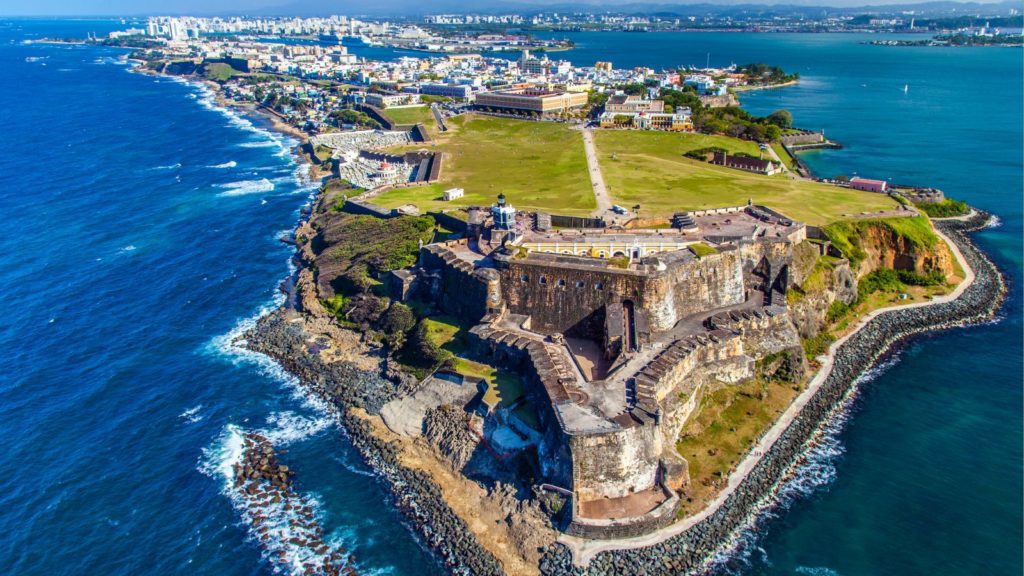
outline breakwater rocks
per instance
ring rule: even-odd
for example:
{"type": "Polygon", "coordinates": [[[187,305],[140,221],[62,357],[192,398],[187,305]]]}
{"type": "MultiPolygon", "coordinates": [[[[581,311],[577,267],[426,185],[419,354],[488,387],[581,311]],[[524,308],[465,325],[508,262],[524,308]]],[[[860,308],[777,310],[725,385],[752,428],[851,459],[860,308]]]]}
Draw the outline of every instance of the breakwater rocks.
{"type": "Polygon", "coordinates": [[[451,573],[479,576],[504,574],[499,562],[483,548],[465,522],[452,511],[444,500],[440,490],[429,474],[403,466],[399,460],[399,449],[394,445],[377,437],[366,420],[353,414],[350,408],[360,408],[373,415],[396,394],[395,385],[378,375],[359,370],[343,362],[323,363],[314,346],[308,345],[309,336],[303,329],[302,317],[293,311],[280,309],[262,318],[254,329],[242,336],[246,347],[274,358],[288,371],[298,377],[307,389],[336,408],[339,419],[348,437],[367,463],[388,487],[395,506],[406,518],[411,528],[451,573]]]}
{"type": "Polygon", "coordinates": [[[956,300],[910,309],[894,310],[878,315],[844,342],[836,351],[833,368],[817,392],[739,486],[714,513],[685,532],[648,547],[599,553],[585,568],[574,566],[568,549],[559,544],[550,546],[540,563],[541,573],[548,575],[688,574],[702,572],[716,553],[728,547],[742,528],[750,524],[757,511],[770,502],[779,487],[807,451],[808,443],[814,439],[821,426],[842,403],[860,375],[895,343],[914,334],[985,320],[994,315],[1005,296],[1005,286],[997,268],[969,239],[968,234],[985,226],[990,215],[979,212],[964,220],[935,221],[935,226],[956,243],[976,278],[956,300]]]}
{"type": "Polygon", "coordinates": [[[325,541],[322,528],[317,524],[313,504],[293,490],[291,480],[293,473],[286,465],[279,463],[274,449],[269,440],[260,434],[249,432],[242,435],[242,448],[239,460],[232,465],[234,487],[243,505],[243,515],[276,571],[302,576],[355,576],[356,572],[351,566],[353,559],[342,550],[331,546],[325,541]]]}

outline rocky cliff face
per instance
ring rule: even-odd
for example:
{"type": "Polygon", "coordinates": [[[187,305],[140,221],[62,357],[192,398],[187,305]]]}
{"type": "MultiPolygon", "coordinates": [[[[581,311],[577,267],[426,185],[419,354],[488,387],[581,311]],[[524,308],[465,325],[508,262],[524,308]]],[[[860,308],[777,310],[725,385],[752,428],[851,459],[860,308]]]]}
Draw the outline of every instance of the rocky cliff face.
{"type": "Polygon", "coordinates": [[[855,243],[858,258],[855,269],[847,259],[818,256],[818,247],[810,242],[803,242],[794,248],[793,274],[792,278],[793,286],[789,300],[790,315],[801,337],[810,338],[819,334],[826,326],[827,313],[833,302],[854,303],[857,298],[858,280],[878,269],[908,270],[923,275],[938,269],[948,278],[954,275],[954,259],[947,245],[941,241],[929,246],[899,233],[892,228],[879,223],[869,222],[856,227],[850,239],[855,243]]]}
{"type": "Polygon", "coordinates": [[[801,338],[813,338],[825,328],[827,313],[832,302],[840,301],[847,305],[853,303],[857,297],[857,276],[851,269],[848,261],[842,259],[828,264],[819,256],[817,247],[808,242],[803,242],[794,248],[793,280],[795,297],[789,297],[789,314],[792,322],[801,338]]]}
{"type": "Polygon", "coordinates": [[[868,226],[861,232],[861,246],[867,256],[858,266],[857,277],[862,277],[872,271],[882,268],[913,271],[919,274],[926,274],[934,270],[941,270],[948,278],[954,274],[953,257],[948,247],[941,241],[930,247],[920,245],[888,228],[881,226],[868,226]]]}

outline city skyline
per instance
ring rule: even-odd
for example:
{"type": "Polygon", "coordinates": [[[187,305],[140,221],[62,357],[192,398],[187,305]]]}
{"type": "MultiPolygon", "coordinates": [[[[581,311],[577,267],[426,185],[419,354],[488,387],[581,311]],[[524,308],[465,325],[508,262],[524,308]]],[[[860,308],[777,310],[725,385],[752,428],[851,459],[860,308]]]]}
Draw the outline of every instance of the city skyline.
{"type": "Polygon", "coordinates": [[[466,10],[465,3],[457,0],[436,0],[425,4],[408,0],[384,0],[369,7],[365,4],[351,1],[329,2],[290,2],[286,0],[174,0],[170,2],[157,2],[130,0],[41,0],[28,5],[8,6],[0,9],[1,16],[137,16],[160,15],[257,15],[261,16],[308,15],[326,15],[338,13],[404,16],[445,12],[464,13],[503,11],[508,12],[534,12],[545,10],[589,9],[639,13],[660,10],[684,12],[688,9],[705,9],[710,6],[733,7],[750,6],[779,7],[822,7],[842,9],[862,8],[866,11],[895,6],[920,7],[961,4],[966,7],[981,6],[991,7],[1012,4],[1001,0],[980,0],[973,2],[907,2],[903,0],[794,0],[783,2],[772,0],[718,0],[711,2],[685,2],[650,0],[642,2],[616,3],[605,0],[543,1],[517,1],[495,0],[472,4],[472,10],[466,10]]]}

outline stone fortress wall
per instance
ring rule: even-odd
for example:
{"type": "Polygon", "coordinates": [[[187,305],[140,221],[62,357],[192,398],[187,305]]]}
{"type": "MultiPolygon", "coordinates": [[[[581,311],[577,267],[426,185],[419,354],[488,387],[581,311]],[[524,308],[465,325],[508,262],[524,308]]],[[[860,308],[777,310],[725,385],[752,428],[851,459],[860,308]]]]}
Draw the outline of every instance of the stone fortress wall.
{"type": "MultiPolygon", "coordinates": [[[[708,386],[728,385],[754,376],[756,361],[777,352],[800,348],[799,337],[788,318],[785,299],[793,248],[792,237],[756,238],[718,243],[713,252],[700,255],[686,248],[635,259],[629,268],[616,268],[603,259],[505,249],[483,255],[471,241],[461,240],[423,246],[417,276],[420,292],[427,291],[439,308],[474,326],[469,332],[472,353],[494,365],[518,372],[527,383],[527,396],[538,411],[543,434],[537,453],[544,481],[573,493],[567,533],[590,538],[608,538],[643,534],[673,521],[680,502],[676,492],[688,482],[687,462],[675,452],[675,440],[708,386]],[[615,368],[594,382],[584,376],[561,335],[602,343],[615,368]]],[[[737,209],[720,218],[736,218],[737,209]]]]}

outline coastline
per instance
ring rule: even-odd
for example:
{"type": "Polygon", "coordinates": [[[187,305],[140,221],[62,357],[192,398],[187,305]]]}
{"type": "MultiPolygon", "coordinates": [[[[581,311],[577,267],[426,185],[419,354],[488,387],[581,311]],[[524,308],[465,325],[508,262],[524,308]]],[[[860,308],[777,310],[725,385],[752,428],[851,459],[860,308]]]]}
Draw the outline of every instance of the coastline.
{"type": "MultiPolygon", "coordinates": [[[[301,261],[301,248],[290,258],[296,269],[280,282],[279,289],[287,295],[283,305],[260,317],[253,328],[230,343],[267,357],[295,376],[306,393],[327,403],[342,432],[390,495],[390,512],[405,516],[404,523],[421,546],[447,571],[497,576],[505,573],[500,564],[477,540],[464,521],[448,507],[438,487],[427,473],[402,466],[396,447],[375,436],[365,414],[374,413],[397,393],[396,386],[381,376],[385,365],[353,332],[306,317],[292,307],[301,292],[303,273],[310,273],[301,261]],[[345,348],[336,352],[329,363],[322,361],[319,354],[308,354],[306,326],[320,335],[329,334],[345,348]]],[[[131,71],[153,76],[176,78],[209,89],[216,106],[237,111],[244,115],[255,114],[269,123],[266,129],[300,140],[300,145],[290,149],[296,161],[310,167],[312,179],[320,180],[316,166],[299,150],[308,135],[259,107],[224,98],[217,83],[193,76],[171,75],[141,67],[138,61],[131,61],[131,71]]],[[[292,234],[308,225],[311,214],[323,196],[322,189],[315,194],[309,207],[304,207],[292,234]]]]}
{"type": "MultiPolygon", "coordinates": [[[[818,409],[812,404],[823,402],[818,394],[832,398],[839,378],[850,377],[840,398],[848,397],[858,376],[896,343],[915,334],[978,321],[994,313],[1005,290],[999,281],[999,297],[989,301],[991,310],[942,319],[917,328],[898,330],[887,339],[865,344],[856,338],[878,318],[916,308],[955,304],[976,282],[976,273],[963,254],[973,252],[990,265],[997,278],[994,266],[973,244],[965,233],[982,228],[976,219],[988,216],[974,211],[973,217],[960,217],[947,235],[939,228],[951,225],[937,219],[936,231],[946,240],[969,276],[950,295],[926,302],[875,311],[862,319],[855,330],[832,345],[827,361],[813,378],[815,384],[798,397],[754,449],[767,445],[763,455],[745,459],[729,477],[728,486],[704,512],[676,524],[686,524],[670,533],[657,532],[654,540],[644,537],[626,549],[644,557],[634,558],[617,548],[611,550],[602,543],[581,552],[591,572],[612,573],[629,566],[657,566],[666,553],[674,559],[665,572],[673,572],[684,557],[701,555],[700,562],[689,564],[680,571],[699,570],[715,553],[731,546],[737,533],[756,521],[757,512],[770,504],[779,488],[808,449],[808,443],[835,410],[835,402],[810,425],[806,411],[818,409]],[[854,349],[860,358],[849,360],[838,356],[847,352],[846,346],[876,345],[878,349],[854,349]],[[673,539],[694,539],[694,546],[685,541],[682,549],[658,550],[659,545],[679,546],[673,539]],[[731,531],[723,538],[715,525],[732,525],[731,531]],[[858,371],[850,373],[860,360],[866,364],[858,371]],[[776,478],[770,484],[757,473],[776,478]],[[732,520],[738,513],[743,518],[737,523],[732,520]],[[793,446],[799,434],[805,439],[793,446]],[[749,477],[758,486],[747,486],[749,477]]],[[[361,386],[350,385],[368,377],[372,387],[375,375],[352,373],[338,376],[349,384],[344,393],[323,384],[323,375],[334,370],[326,364],[309,364],[308,355],[291,357],[301,346],[292,346],[290,351],[264,339],[294,333],[304,321],[296,310],[280,309],[260,319],[254,332],[247,334],[245,345],[251,350],[268,355],[302,380],[304,387],[338,407],[339,420],[346,435],[391,493],[395,507],[406,516],[422,543],[433,551],[448,570],[465,570],[475,574],[503,573],[500,566],[476,539],[463,520],[450,509],[427,474],[402,466],[392,445],[374,436],[371,425],[359,414],[376,404],[359,395],[361,386]]],[[[185,78],[208,86],[217,95],[216,104],[258,114],[270,122],[273,130],[305,141],[307,135],[257,107],[224,99],[216,83],[193,78],[185,78]]],[[[564,563],[565,551],[552,547],[540,567],[547,574],[582,573],[580,566],[564,563]]],[[[293,150],[302,163],[309,160],[293,150]]],[[[304,271],[300,266],[293,279],[304,271]]]]}
{"type": "Polygon", "coordinates": [[[732,89],[737,93],[752,91],[773,89],[796,85],[799,84],[799,79],[795,79],[783,83],[763,85],[750,85],[740,86],[732,89]]]}
{"type": "Polygon", "coordinates": [[[734,547],[740,535],[757,524],[759,513],[774,506],[780,490],[814,446],[822,431],[857,386],[857,379],[902,342],[919,334],[982,322],[994,316],[1005,297],[1006,289],[1002,276],[994,264],[970,239],[969,234],[985,228],[992,218],[986,213],[975,210],[971,216],[935,221],[937,231],[948,243],[968,275],[953,293],[930,301],[877,310],[861,319],[858,328],[830,346],[827,361],[811,381],[816,383],[795,400],[786,413],[795,412],[789,422],[777,421],[729,477],[728,486],[710,506],[696,516],[680,521],[652,535],[617,541],[589,541],[582,544],[559,538],[560,545],[550,549],[542,562],[541,569],[544,574],[596,574],[617,573],[628,566],[661,566],[665,573],[690,573],[703,571],[717,555],[734,547]]]}
{"type": "MultiPolygon", "coordinates": [[[[440,488],[425,471],[406,467],[400,462],[398,448],[375,435],[366,415],[373,414],[397,393],[396,385],[384,378],[386,364],[354,333],[331,325],[325,326],[321,318],[310,318],[290,306],[300,298],[304,273],[310,273],[301,261],[301,247],[291,259],[297,269],[280,283],[280,289],[288,295],[284,305],[259,318],[254,328],[232,342],[252,352],[266,356],[297,377],[307,393],[329,404],[344,434],[389,493],[393,512],[404,515],[407,528],[416,535],[416,540],[448,571],[479,575],[500,575],[506,573],[499,562],[478,541],[463,519],[450,508],[441,495],[440,488]],[[346,347],[327,362],[323,361],[318,353],[309,354],[307,327],[319,335],[329,334],[346,347]]],[[[193,77],[181,77],[186,81],[207,87],[213,94],[216,105],[237,110],[244,114],[256,114],[268,121],[270,130],[306,141],[309,136],[259,107],[224,98],[215,82],[193,77]]],[[[323,196],[323,190],[316,192],[310,209],[304,209],[292,234],[308,225],[310,216],[323,196]]],[[[317,169],[297,147],[290,149],[297,161],[317,169]]],[[[159,72],[132,68],[153,76],[170,76],[159,72]]],[[[315,173],[310,176],[319,180],[315,173]]]]}

